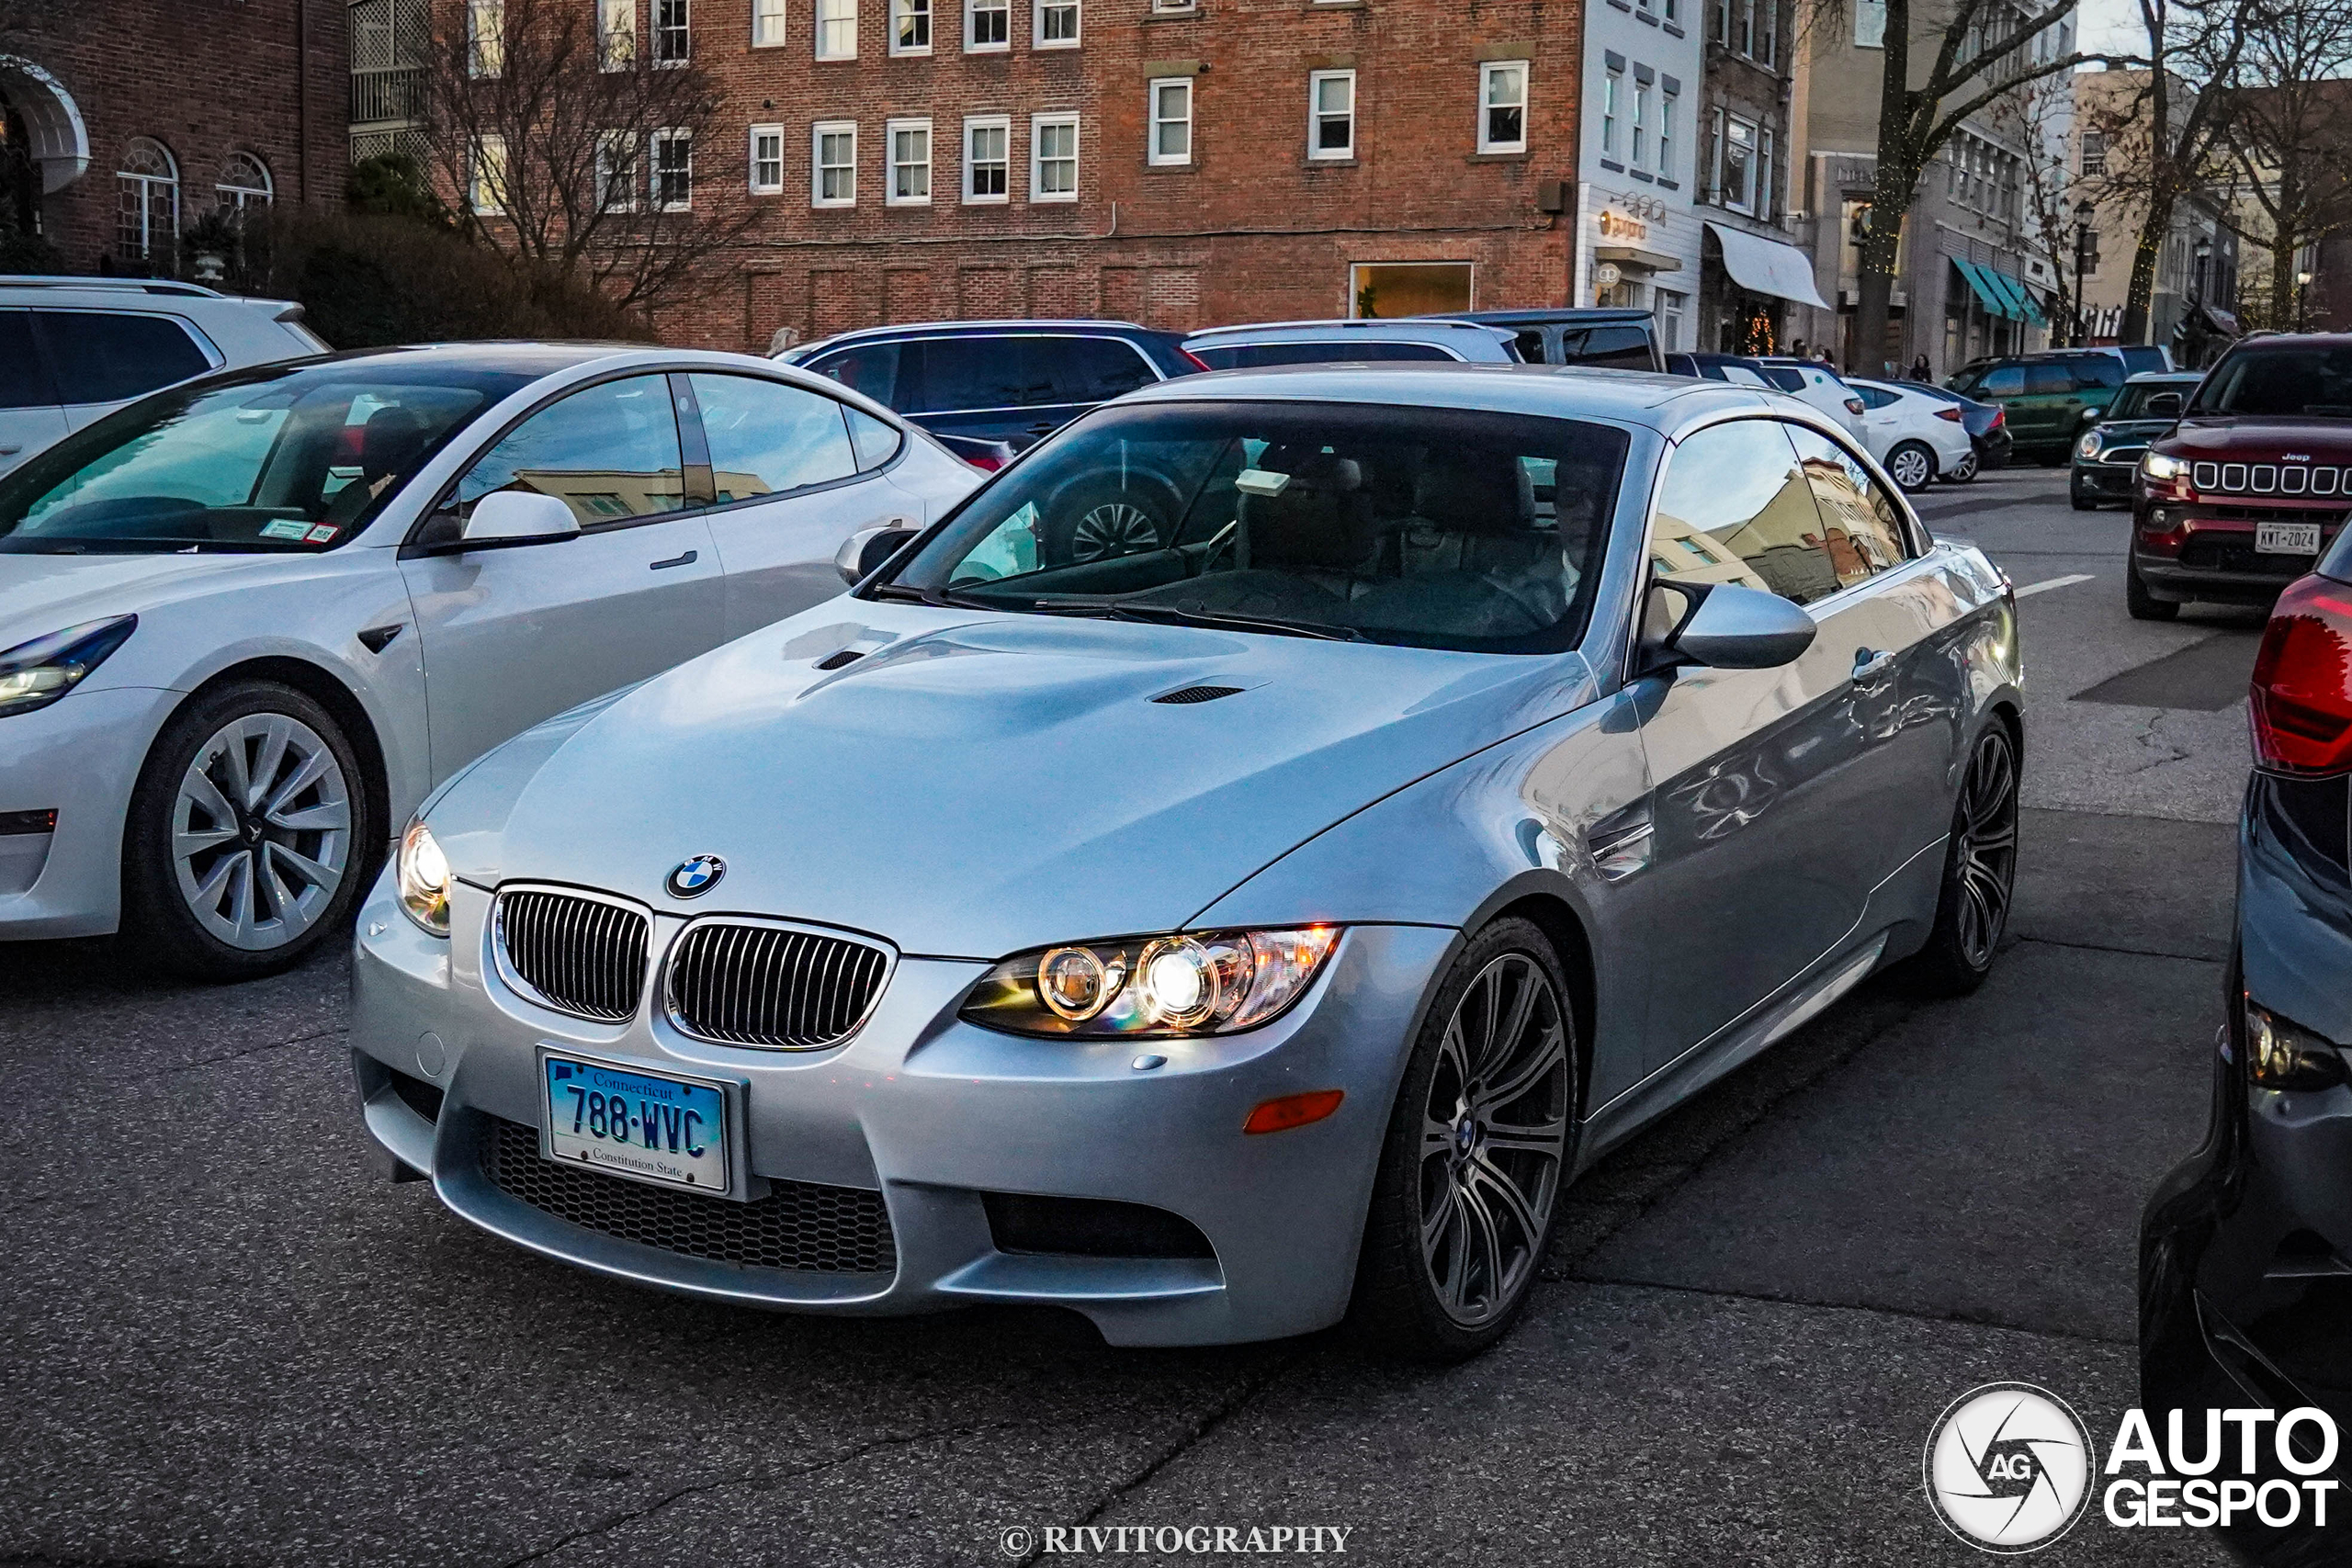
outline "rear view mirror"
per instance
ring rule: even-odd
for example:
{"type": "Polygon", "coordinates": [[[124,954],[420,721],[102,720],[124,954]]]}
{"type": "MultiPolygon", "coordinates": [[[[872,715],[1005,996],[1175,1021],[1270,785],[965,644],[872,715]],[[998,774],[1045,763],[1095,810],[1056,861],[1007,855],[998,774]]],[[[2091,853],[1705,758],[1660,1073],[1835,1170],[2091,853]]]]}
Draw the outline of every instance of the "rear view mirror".
{"type": "Polygon", "coordinates": [[[574,537],[582,532],[571,508],[559,497],[530,491],[498,491],[481,498],[464,525],[460,537],[464,547],[498,547],[549,542],[574,537]]]}
{"type": "Polygon", "coordinates": [[[1731,584],[1718,584],[1710,588],[1696,608],[1667,639],[1667,648],[1682,660],[1717,669],[1770,669],[1792,663],[1808,649],[1817,635],[1816,622],[1800,606],[1770,592],[1731,584]]]}
{"type": "Polygon", "coordinates": [[[2177,392],[2160,392],[2152,395],[2146,405],[2146,412],[2152,418],[2177,419],[2181,416],[2184,406],[2182,396],[2177,392]]]}
{"type": "Polygon", "coordinates": [[[888,560],[907,542],[920,532],[901,519],[894,519],[888,524],[862,529],[849,536],[838,549],[834,563],[843,581],[853,588],[888,560]]]}

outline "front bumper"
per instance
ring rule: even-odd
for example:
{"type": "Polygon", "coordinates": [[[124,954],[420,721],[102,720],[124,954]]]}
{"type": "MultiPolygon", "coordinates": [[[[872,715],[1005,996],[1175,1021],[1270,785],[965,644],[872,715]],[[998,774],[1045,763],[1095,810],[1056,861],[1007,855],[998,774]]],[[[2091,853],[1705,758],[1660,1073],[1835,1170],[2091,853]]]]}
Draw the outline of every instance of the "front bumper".
{"type": "Polygon", "coordinates": [[[153,738],[180,698],[178,693],[147,688],[79,689],[44,708],[0,720],[0,814],[57,811],[53,833],[0,835],[0,940],[85,936],[112,932],[119,920],[121,838],[132,789],[153,738]]]}
{"type": "Polygon", "coordinates": [[[2083,498],[2130,502],[2134,497],[2135,464],[2116,465],[2085,460],[2078,456],[2072,464],[2071,483],[2074,493],[2083,498]]]}
{"type": "MultiPolygon", "coordinates": [[[[2313,570],[2318,556],[2264,553],[2256,548],[2258,516],[2252,508],[2170,502],[2152,502],[2143,498],[2135,503],[2132,561],[2145,583],[2159,598],[2267,605],[2288,585],[2313,570]]],[[[2337,532],[2335,523],[2322,524],[2321,555],[2337,532]]],[[[2278,521],[2301,522],[2304,517],[2281,513],[2278,521]]]]}
{"type": "MultiPolygon", "coordinates": [[[[1200,1344],[1271,1338],[1323,1328],[1344,1314],[1381,1142],[1407,1048],[1458,932],[1423,926],[1350,928],[1306,999],[1269,1027],[1219,1039],[1081,1044],[1008,1036],[959,1022],[956,1010],[985,964],[901,955],[875,1013],[846,1045],[803,1054],[710,1045],[684,1036],[642,1004],[629,1023],[600,1027],[535,1006],[486,972],[489,893],[458,885],[449,941],[427,937],[406,919],[380,881],[360,913],[352,1038],[367,1128],[393,1162],[430,1175],[441,1201],[461,1216],[529,1249],[618,1278],[747,1305],[832,1313],[899,1314],[987,1303],[1057,1305],[1082,1312],[1114,1344],[1200,1344]],[[738,1263],[652,1245],[526,1201],[495,1176],[516,1134],[543,1122],[536,1051],[540,1044],[739,1083],[752,1188],[826,1189],[842,1204],[881,1202],[890,1236],[888,1267],[852,1272],[738,1263]],[[1123,1257],[1010,1250],[999,1245],[989,1207],[1007,1193],[1149,1206],[1196,1226],[1214,1257],[1123,1257]],[[1239,1131],[1251,1107],[1277,1096],[1332,1087],[1346,1091],[1337,1113],[1307,1127],[1252,1137],[1239,1131]],[[1146,1053],[1166,1060],[1153,1071],[1131,1066],[1146,1053]]],[[[691,1205],[739,1206],[565,1168],[566,1176],[691,1205]]],[[[658,955],[684,922],[657,914],[651,951],[658,955]]]]}

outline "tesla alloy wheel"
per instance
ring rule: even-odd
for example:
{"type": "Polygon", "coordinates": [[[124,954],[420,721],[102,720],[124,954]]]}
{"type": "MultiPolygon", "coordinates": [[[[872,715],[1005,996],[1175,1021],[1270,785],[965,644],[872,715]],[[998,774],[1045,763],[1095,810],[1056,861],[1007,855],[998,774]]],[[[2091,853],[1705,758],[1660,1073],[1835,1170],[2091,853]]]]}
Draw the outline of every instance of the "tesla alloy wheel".
{"type": "Polygon", "coordinates": [[[1543,1258],[1569,1160],[1577,1057],[1566,982],[1549,942],[1535,926],[1514,918],[1489,925],[1464,951],[1439,993],[1405,1074],[1385,1142],[1359,1270],[1353,1314],[1363,1332],[1390,1350],[1424,1359],[1455,1360],[1479,1352],[1500,1337],[1523,1306],[1543,1258]]]}
{"type": "Polygon", "coordinates": [[[1960,995],[1973,991],[1991,970],[2011,909],[2017,864],[2019,768],[2016,745],[2007,726],[1996,721],[1978,740],[1964,773],[1954,812],[1935,926],[1917,964],[1927,987],[1939,994],[1960,995]]]}
{"type": "Polygon", "coordinates": [[[124,850],[125,922],[149,955],[181,973],[232,980],[268,973],[294,964],[345,919],[359,886],[371,830],[357,761],[331,715],[307,695],[287,687],[255,683],[203,698],[175,716],[156,741],[134,795],[124,850]]]}

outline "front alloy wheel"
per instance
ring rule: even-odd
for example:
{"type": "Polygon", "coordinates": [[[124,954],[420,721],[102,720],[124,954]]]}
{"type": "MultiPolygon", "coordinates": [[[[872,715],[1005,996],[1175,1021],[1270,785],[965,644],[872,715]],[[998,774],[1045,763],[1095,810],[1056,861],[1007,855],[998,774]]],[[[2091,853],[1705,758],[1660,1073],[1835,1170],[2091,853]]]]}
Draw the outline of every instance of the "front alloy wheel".
{"type": "Polygon", "coordinates": [[[1963,775],[1954,812],[1935,926],[1919,959],[1919,971],[1930,989],[1946,996],[1973,992],[1990,971],[2011,910],[2017,865],[2019,772],[2016,745],[2007,727],[1996,721],[1980,738],[1963,775]]]}
{"type": "Polygon", "coordinates": [[[1449,1360],[1475,1354],[1500,1337],[1524,1303],[1544,1255],[1569,1158],[1577,1065],[1564,977],[1547,940],[1529,922],[1508,919],[1480,932],[1448,976],[1407,1071],[1391,1124],[1359,1272],[1355,1314],[1359,1325],[1387,1347],[1421,1359],[1449,1360]]]}

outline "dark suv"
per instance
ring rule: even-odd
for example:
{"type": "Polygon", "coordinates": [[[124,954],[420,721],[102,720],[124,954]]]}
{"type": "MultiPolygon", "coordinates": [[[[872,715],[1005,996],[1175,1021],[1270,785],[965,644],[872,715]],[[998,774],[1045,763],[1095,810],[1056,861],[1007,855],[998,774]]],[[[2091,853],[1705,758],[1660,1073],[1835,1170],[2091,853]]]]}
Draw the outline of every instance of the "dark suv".
{"type": "Polygon", "coordinates": [[[2066,464],[2081,434],[2113,399],[2128,376],[2125,364],[2115,355],[2102,352],[2041,354],[1975,360],[1947,380],[1946,387],[1977,400],[2001,406],[2017,457],[2053,467],[2066,464]]]}
{"type": "Polygon", "coordinates": [[[1181,349],[1181,336],[1124,322],[1084,320],[934,322],[878,327],[833,336],[787,350],[778,358],[832,378],[887,404],[983,468],[1024,449],[1098,404],[1157,381],[1208,368],[1181,349]]]}
{"type": "Polygon", "coordinates": [[[1667,367],[1657,338],[1656,320],[1647,310],[1631,308],[1566,308],[1502,310],[1453,313],[1452,318],[1506,329],[1516,334],[1521,357],[1530,363],[1661,371],[1667,367]]]}

